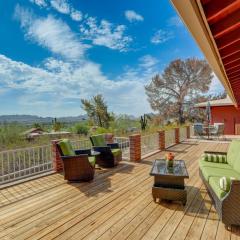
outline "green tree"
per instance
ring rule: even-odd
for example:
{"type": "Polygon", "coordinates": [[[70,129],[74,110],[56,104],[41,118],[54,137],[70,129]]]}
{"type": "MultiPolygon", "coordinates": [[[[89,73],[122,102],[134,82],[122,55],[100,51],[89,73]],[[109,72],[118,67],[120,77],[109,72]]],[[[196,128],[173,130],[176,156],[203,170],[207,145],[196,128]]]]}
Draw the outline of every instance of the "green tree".
{"type": "Polygon", "coordinates": [[[152,80],[149,85],[145,86],[146,93],[151,106],[153,110],[158,111],[162,116],[166,116],[168,118],[177,116],[179,123],[184,123],[185,119],[184,116],[184,112],[187,113],[189,105],[193,99],[208,91],[211,81],[212,77],[212,71],[208,64],[205,60],[191,59],[182,60],[178,59],[171,62],[164,70],[162,74],[158,74],[152,78],[152,80]]]}
{"type": "Polygon", "coordinates": [[[108,112],[108,108],[106,103],[104,100],[103,96],[101,94],[97,94],[99,95],[93,96],[93,98],[89,100],[85,99],[81,99],[82,107],[87,113],[88,116],[90,120],[91,121],[98,126],[102,127],[107,128],[109,127],[109,123],[113,120],[113,114],[112,114],[108,112]]]}

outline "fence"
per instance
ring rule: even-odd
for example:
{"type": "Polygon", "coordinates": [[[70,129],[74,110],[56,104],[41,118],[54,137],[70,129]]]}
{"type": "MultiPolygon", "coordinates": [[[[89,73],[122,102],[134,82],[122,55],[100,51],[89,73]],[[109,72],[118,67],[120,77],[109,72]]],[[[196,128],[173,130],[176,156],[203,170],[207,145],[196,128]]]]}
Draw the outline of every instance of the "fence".
{"type": "Polygon", "coordinates": [[[187,132],[186,127],[180,127],[179,130],[179,138],[180,142],[185,141],[183,140],[187,139],[187,132]]]}
{"type": "Polygon", "coordinates": [[[175,144],[175,129],[169,129],[171,130],[166,130],[165,133],[165,147],[167,148],[175,144]]]}
{"type": "Polygon", "coordinates": [[[35,147],[18,149],[14,150],[0,152],[0,183],[6,183],[37,174],[52,170],[53,169],[52,162],[51,149],[51,145],[45,145],[43,146],[35,147]]]}
{"type": "Polygon", "coordinates": [[[141,136],[141,154],[144,155],[148,154],[149,153],[153,152],[157,150],[159,150],[159,137],[158,133],[154,133],[156,134],[145,135],[147,136],[141,136]]]}
{"type": "Polygon", "coordinates": [[[84,139],[82,140],[75,140],[71,141],[72,147],[73,145],[74,150],[81,149],[88,149],[92,147],[91,141],[88,139],[84,139]]]}
{"type": "Polygon", "coordinates": [[[117,142],[119,144],[119,148],[120,148],[122,152],[122,156],[124,160],[130,160],[130,145],[129,138],[123,137],[114,137],[114,142],[117,142]]]}

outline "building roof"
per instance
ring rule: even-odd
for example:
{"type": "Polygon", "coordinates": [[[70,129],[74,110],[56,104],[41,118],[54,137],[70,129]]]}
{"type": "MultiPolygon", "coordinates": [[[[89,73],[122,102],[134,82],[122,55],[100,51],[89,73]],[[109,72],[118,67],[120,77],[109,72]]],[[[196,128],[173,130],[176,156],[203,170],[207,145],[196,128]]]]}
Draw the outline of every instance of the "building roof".
{"type": "MultiPolygon", "coordinates": [[[[212,106],[232,106],[234,105],[231,99],[227,96],[225,99],[221,99],[209,101],[211,107],[212,106]]],[[[196,104],[195,107],[206,107],[208,104],[208,102],[203,102],[196,104]]]]}
{"type": "Polygon", "coordinates": [[[193,0],[185,1],[182,5],[182,0],[171,0],[174,6],[196,41],[216,75],[222,83],[235,106],[240,106],[240,44],[240,23],[239,19],[240,13],[240,0],[193,0]]]}
{"type": "Polygon", "coordinates": [[[32,128],[28,130],[27,130],[22,133],[22,135],[26,135],[31,134],[37,132],[45,132],[40,128],[32,128]]]}

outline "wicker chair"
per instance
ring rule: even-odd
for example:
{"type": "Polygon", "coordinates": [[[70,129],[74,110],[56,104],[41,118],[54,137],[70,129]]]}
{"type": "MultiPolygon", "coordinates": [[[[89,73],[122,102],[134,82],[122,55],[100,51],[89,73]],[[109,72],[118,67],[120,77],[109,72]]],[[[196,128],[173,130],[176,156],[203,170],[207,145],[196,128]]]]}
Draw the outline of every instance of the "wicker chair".
{"type": "Polygon", "coordinates": [[[59,154],[63,162],[64,174],[64,179],[70,181],[70,182],[81,181],[90,181],[94,178],[95,170],[95,158],[91,156],[91,149],[79,150],[75,150],[74,153],[76,155],[68,156],[64,155],[60,146],[58,142],[57,147],[59,154]]]}
{"type": "Polygon", "coordinates": [[[119,144],[117,143],[113,143],[107,144],[105,140],[105,136],[102,134],[98,134],[100,135],[94,135],[90,137],[91,142],[93,146],[94,151],[100,152],[100,156],[97,157],[96,162],[99,166],[107,168],[111,168],[117,165],[122,159],[122,153],[120,149],[119,148],[119,144]]]}

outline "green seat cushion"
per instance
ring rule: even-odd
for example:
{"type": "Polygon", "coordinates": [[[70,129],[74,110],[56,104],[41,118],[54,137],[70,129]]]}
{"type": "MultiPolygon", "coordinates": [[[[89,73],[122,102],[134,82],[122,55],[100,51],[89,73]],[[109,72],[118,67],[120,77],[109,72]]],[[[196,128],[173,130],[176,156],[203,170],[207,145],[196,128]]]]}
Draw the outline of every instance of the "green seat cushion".
{"type": "Polygon", "coordinates": [[[100,135],[95,135],[91,136],[92,141],[94,146],[107,146],[105,139],[105,136],[102,134],[98,134],[100,135]]]}
{"type": "Polygon", "coordinates": [[[204,167],[210,167],[223,169],[227,169],[231,170],[232,168],[229,164],[221,163],[210,162],[206,161],[203,159],[202,159],[199,161],[199,165],[201,169],[204,167]]]}
{"type": "Polygon", "coordinates": [[[222,199],[227,193],[227,191],[225,191],[222,189],[221,188],[219,183],[221,178],[222,177],[210,177],[209,182],[209,184],[212,188],[214,192],[215,192],[219,199],[222,199]]]}
{"type": "Polygon", "coordinates": [[[227,158],[228,164],[229,164],[233,167],[236,168],[234,169],[240,172],[240,140],[234,140],[230,143],[227,154],[227,158]],[[236,161],[236,165],[235,163],[236,161]]]}
{"type": "Polygon", "coordinates": [[[206,161],[208,162],[221,163],[227,163],[227,156],[224,154],[209,154],[205,153],[202,158],[206,161]]]}
{"type": "Polygon", "coordinates": [[[119,149],[111,149],[112,154],[115,156],[117,156],[121,154],[121,150],[119,149]]]}
{"type": "Polygon", "coordinates": [[[240,179],[240,174],[234,170],[232,169],[222,168],[210,167],[206,166],[201,168],[202,173],[205,179],[209,182],[209,178],[212,177],[222,177],[224,176],[229,177],[233,177],[237,179],[240,179]]]}
{"type": "Polygon", "coordinates": [[[76,155],[70,142],[69,139],[65,139],[61,140],[58,144],[59,145],[64,156],[74,156],[76,155]]]}
{"type": "Polygon", "coordinates": [[[94,167],[96,162],[96,158],[94,156],[90,156],[89,158],[88,156],[89,163],[94,167]]]}

